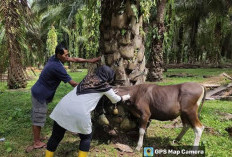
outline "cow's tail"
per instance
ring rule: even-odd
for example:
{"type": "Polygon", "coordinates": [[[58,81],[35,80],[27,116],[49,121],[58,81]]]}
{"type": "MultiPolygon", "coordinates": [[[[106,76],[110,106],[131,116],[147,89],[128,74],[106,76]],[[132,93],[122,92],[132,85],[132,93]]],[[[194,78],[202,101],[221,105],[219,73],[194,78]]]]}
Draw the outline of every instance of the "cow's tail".
{"type": "Polygon", "coordinates": [[[205,101],[206,93],[206,89],[202,84],[201,86],[203,89],[204,94],[202,99],[201,102],[201,103],[198,110],[198,118],[200,118],[200,114],[203,107],[204,101],[205,101]]]}

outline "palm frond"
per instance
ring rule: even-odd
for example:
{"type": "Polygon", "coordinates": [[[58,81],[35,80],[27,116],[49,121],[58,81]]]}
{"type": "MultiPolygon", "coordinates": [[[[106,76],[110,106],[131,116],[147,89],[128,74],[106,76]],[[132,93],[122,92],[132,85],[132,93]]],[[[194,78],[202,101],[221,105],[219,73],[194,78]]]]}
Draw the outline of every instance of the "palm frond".
{"type": "Polygon", "coordinates": [[[71,31],[66,27],[65,26],[61,26],[62,30],[70,36],[71,35],[71,31]]]}
{"type": "Polygon", "coordinates": [[[41,27],[46,28],[47,28],[54,22],[53,18],[57,21],[63,21],[63,23],[67,23],[67,24],[71,25],[73,17],[77,12],[78,9],[82,7],[85,3],[85,0],[76,0],[58,1],[54,1],[40,0],[36,0],[32,5],[32,9],[37,15],[42,17],[42,22],[44,26],[41,27]],[[52,12],[51,17],[48,18],[48,14],[52,12]]]}
{"type": "Polygon", "coordinates": [[[63,5],[62,5],[60,5],[56,7],[51,7],[48,12],[45,12],[47,13],[43,15],[42,18],[41,22],[42,28],[47,28],[51,25],[55,23],[53,22],[57,22],[58,23],[60,19],[65,18],[62,15],[65,9],[66,10],[63,5]]]}
{"type": "Polygon", "coordinates": [[[78,12],[76,11],[83,6],[83,1],[79,0],[80,1],[76,0],[77,1],[73,2],[71,12],[69,13],[68,20],[68,24],[71,25],[74,15],[78,12]]]}
{"type": "Polygon", "coordinates": [[[2,26],[0,26],[0,44],[2,44],[3,39],[4,41],[5,32],[5,28],[2,26]]]}
{"type": "Polygon", "coordinates": [[[89,39],[84,36],[78,36],[75,40],[77,41],[75,42],[83,43],[87,41],[89,41],[87,40],[89,39]]]}

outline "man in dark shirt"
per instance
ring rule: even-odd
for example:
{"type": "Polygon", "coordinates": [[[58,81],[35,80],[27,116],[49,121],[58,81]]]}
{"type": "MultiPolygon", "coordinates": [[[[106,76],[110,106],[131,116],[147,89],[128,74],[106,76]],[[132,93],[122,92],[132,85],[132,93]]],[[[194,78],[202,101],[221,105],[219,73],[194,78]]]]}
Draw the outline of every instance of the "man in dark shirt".
{"type": "Polygon", "coordinates": [[[65,83],[69,83],[70,85],[74,87],[78,85],[78,83],[72,80],[70,76],[67,73],[63,65],[63,63],[67,61],[72,62],[85,62],[92,63],[96,62],[100,60],[100,57],[91,59],[76,58],[72,58],[68,57],[68,51],[63,44],[59,44],[56,48],[55,53],[55,55],[50,58],[42,71],[38,80],[31,89],[32,97],[32,126],[34,138],[34,141],[33,148],[39,148],[44,147],[47,145],[41,141],[40,138],[41,127],[43,127],[46,121],[47,105],[50,101],[51,102],[55,94],[56,90],[62,80],[65,83]]]}

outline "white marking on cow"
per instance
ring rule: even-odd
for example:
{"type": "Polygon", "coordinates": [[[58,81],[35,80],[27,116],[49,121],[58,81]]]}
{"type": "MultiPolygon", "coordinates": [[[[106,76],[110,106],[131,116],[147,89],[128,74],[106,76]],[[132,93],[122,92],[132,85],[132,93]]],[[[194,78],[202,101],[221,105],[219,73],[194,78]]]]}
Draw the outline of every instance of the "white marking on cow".
{"type": "Polygon", "coordinates": [[[204,88],[205,87],[201,86],[202,87],[202,91],[201,95],[198,100],[197,103],[198,106],[200,106],[200,104],[204,96],[204,88]]]}
{"type": "Polygon", "coordinates": [[[195,135],[194,146],[199,146],[200,139],[203,131],[204,130],[204,126],[200,126],[202,127],[195,127],[194,130],[195,135]]]}
{"type": "Polygon", "coordinates": [[[142,128],[139,129],[139,134],[140,134],[138,143],[136,149],[137,151],[141,151],[140,150],[143,144],[143,139],[145,132],[146,131],[142,128]]]}

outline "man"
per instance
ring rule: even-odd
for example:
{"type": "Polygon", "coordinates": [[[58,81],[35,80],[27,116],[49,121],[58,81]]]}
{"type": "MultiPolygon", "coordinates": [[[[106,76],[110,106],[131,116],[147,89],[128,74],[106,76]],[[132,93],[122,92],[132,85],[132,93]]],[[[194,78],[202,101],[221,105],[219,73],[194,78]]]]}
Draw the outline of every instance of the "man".
{"type": "Polygon", "coordinates": [[[69,54],[67,49],[63,44],[59,44],[56,48],[55,53],[55,55],[50,58],[42,71],[38,80],[34,85],[31,90],[32,96],[32,128],[34,137],[34,141],[33,148],[35,149],[39,148],[46,147],[46,144],[41,141],[40,137],[41,127],[43,127],[45,123],[46,119],[47,108],[47,104],[52,101],[53,98],[57,88],[62,80],[65,83],[69,83],[70,85],[74,87],[78,85],[78,83],[72,80],[70,76],[67,73],[63,65],[63,63],[67,61],[74,62],[85,62],[92,63],[96,62],[100,60],[100,57],[91,59],[76,58],[72,58],[68,57],[69,54]]]}

